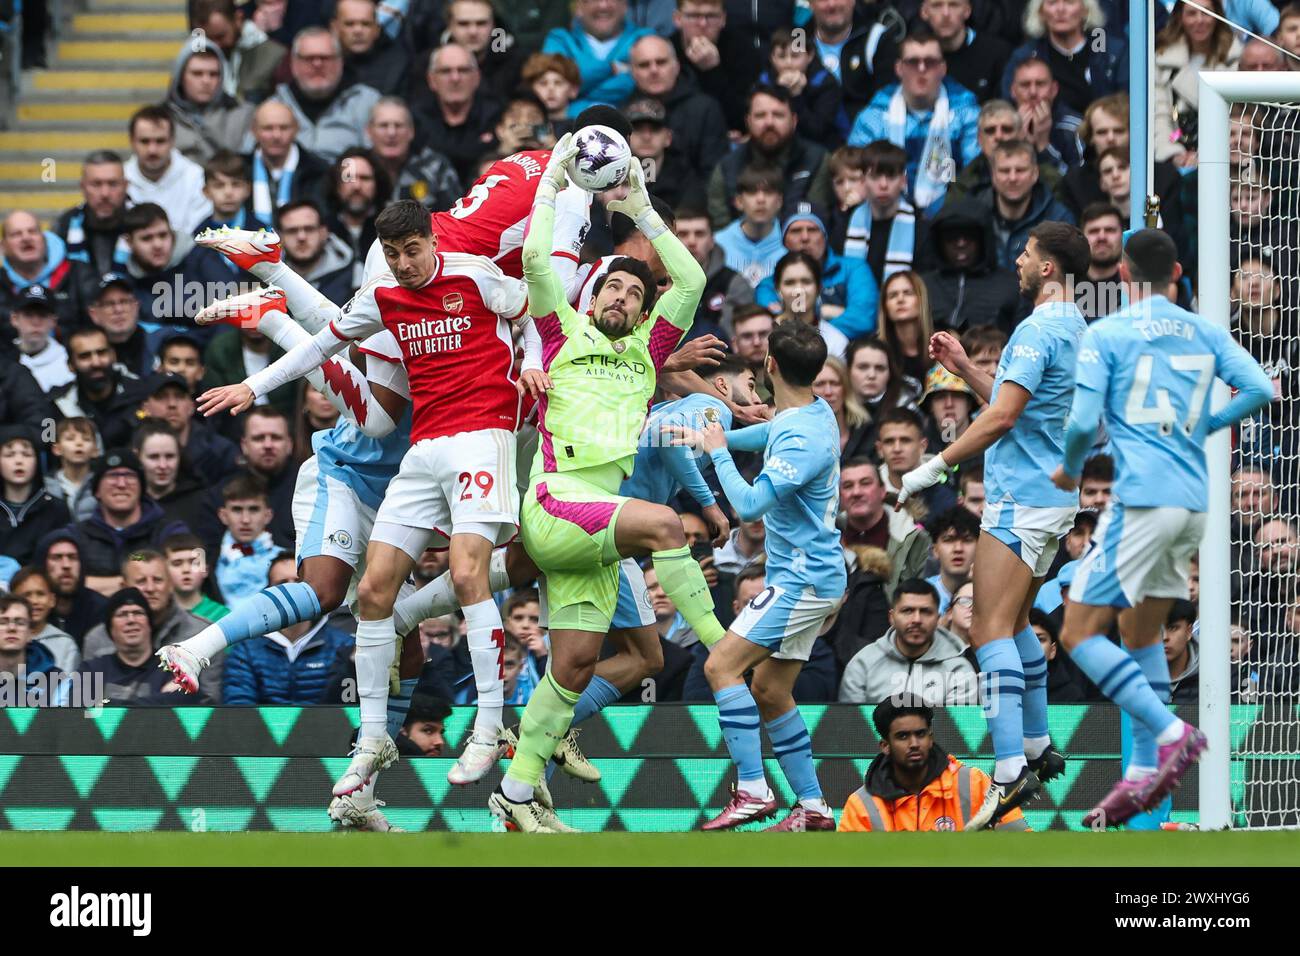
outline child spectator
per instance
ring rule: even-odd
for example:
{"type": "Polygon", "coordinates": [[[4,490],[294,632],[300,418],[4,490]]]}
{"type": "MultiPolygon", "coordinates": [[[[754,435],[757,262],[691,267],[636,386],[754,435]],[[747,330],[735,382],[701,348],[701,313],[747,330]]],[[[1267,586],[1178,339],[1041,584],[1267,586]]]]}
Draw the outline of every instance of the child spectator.
{"type": "Polygon", "coordinates": [[[1008,342],[1008,335],[998,327],[990,325],[976,325],[961,333],[960,341],[973,365],[991,378],[995,378],[1003,350],[1008,342]]]}
{"type": "Polygon", "coordinates": [[[866,170],[863,147],[841,146],[834,150],[828,158],[828,167],[835,199],[828,224],[830,246],[836,253],[843,254],[850,217],[854,210],[867,199],[866,170]]]}
{"type": "MultiPolygon", "coordinates": [[[[213,211],[210,217],[200,225],[199,230],[227,226],[237,229],[257,230],[269,228],[268,224],[257,218],[247,210],[246,206],[252,194],[252,177],[248,162],[243,156],[223,149],[212,156],[204,166],[204,182],[203,193],[211,202],[213,211]]],[[[222,256],[223,263],[233,271],[238,271],[238,267],[222,256]]]]}
{"type": "Polygon", "coordinates": [[[783,87],[789,92],[801,135],[827,147],[844,141],[849,131],[849,120],[842,106],[843,94],[839,82],[825,67],[807,40],[806,30],[783,27],[772,34],[768,68],[758,78],[757,83],[783,87]]]}
{"type": "Polygon", "coordinates": [[[69,510],[61,498],[49,492],[45,487],[38,456],[36,438],[24,425],[0,426],[0,555],[9,556],[21,566],[31,562],[39,539],[49,532],[69,523],[69,510]]]}
{"type": "Polygon", "coordinates": [[[47,696],[43,700],[41,696],[49,693],[44,677],[58,671],[53,653],[44,645],[33,640],[32,617],[29,606],[22,598],[0,594],[0,674],[11,674],[23,684],[25,703],[51,703],[47,696]]]}
{"type": "Polygon", "coordinates": [[[547,149],[554,145],[555,139],[543,106],[532,95],[520,95],[509,101],[497,122],[494,130],[500,152],[505,155],[526,150],[547,149]]]}
{"type": "Polygon", "coordinates": [[[904,195],[907,183],[907,154],[902,148],[886,141],[875,141],[861,149],[861,164],[864,170],[864,200],[851,213],[844,244],[845,270],[869,268],[878,285],[892,274],[912,268],[920,224],[917,212],[904,195]]]}
{"type": "Polygon", "coordinates": [[[569,106],[578,95],[581,85],[581,76],[575,63],[566,56],[556,53],[547,54],[538,52],[531,55],[524,64],[521,77],[523,85],[532,91],[545,108],[548,120],[553,124],[565,123],[569,115],[569,106]]]}
{"type": "Polygon", "coordinates": [[[52,581],[44,571],[36,567],[25,567],[15,574],[9,585],[10,594],[27,602],[31,615],[31,629],[33,641],[42,645],[53,655],[57,669],[64,672],[74,672],[79,665],[81,656],[77,643],[69,634],[50,623],[49,617],[56,604],[52,581]]]}
{"type": "Polygon", "coordinates": [[[162,542],[162,547],[167,563],[167,569],[177,603],[185,610],[209,623],[214,623],[229,613],[229,608],[205,594],[202,589],[208,578],[209,569],[206,552],[199,538],[191,533],[171,535],[162,542]]]}
{"type": "Polygon", "coordinates": [[[740,274],[755,287],[772,273],[777,262],[786,251],[777,221],[782,205],[784,187],[777,171],[752,166],[742,170],[737,179],[735,202],[742,214],[740,218],[717,233],[715,237],[716,244],[723,249],[727,266],[740,274]]]}
{"type": "Polygon", "coordinates": [[[511,595],[502,608],[503,627],[508,635],[513,635],[523,646],[528,656],[528,668],[536,677],[545,672],[549,649],[545,631],[540,625],[540,605],[537,590],[523,589],[511,595]]]}
{"type": "MultiPolygon", "coordinates": [[[[325,616],[312,621],[306,621],[252,640],[244,641],[231,648],[226,657],[222,700],[225,705],[309,705],[322,702],[326,693],[331,665],[339,654],[354,643],[354,637],[327,625],[325,616]]],[[[258,584],[262,587],[298,582],[295,558],[282,552],[271,562],[268,574],[258,584]]],[[[242,503],[237,499],[227,499],[234,507],[242,503]]],[[[241,502],[246,505],[255,499],[246,498],[241,502]]]]}
{"type": "MultiPolygon", "coordinates": [[[[525,706],[539,680],[530,655],[521,641],[508,631],[504,637],[504,644],[501,652],[501,673],[503,682],[504,705],[525,706]]],[[[456,704],[469,705],[477,702],[477,690],[471,675],[461,679],[456,698],[456,704]]]]}
{"type": "Polygon", "coordinates": [[[218,518],[225,530],[221,539],[215,577],[222,598],[228,605],[253,595],[267,586],[267,576],[272,563],[282,551],[273,542],[271,533],[267,530],[274,516],[264,483],[251,475],[239,474],[225,485],[222,492],[223,505],[218,510],[218,518]]]}

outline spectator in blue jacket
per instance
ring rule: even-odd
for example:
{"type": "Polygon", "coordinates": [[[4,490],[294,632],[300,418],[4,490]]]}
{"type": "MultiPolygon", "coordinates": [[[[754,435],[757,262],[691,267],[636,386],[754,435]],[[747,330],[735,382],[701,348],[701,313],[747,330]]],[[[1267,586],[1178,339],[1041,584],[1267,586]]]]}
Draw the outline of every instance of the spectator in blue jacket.
{"type": "Polygon", "coordinates": [[[632,93],[634,82],[630,72],[630,50],[638,39],[651,34],[649,30],[628,25],[626,0],[575,0],[573,22],[569,30],[553,29],[548,33],[541,52],[564,54],[577,64],[582,80],[580,96],[569,105],[569,117],[575,117],[587,107],[598,104],[621,106],[632,93]]]}
{"type": "MultiPolygon", "coordinates": [[[[237,644],[226,656],[223,690],[223,703],[229,705],[309,705],[323,702],[331,666],[341,649],[354,643],[354,637],[327,625],[324,617],[237,644]]],[[[299,581],[292,555],[284,554],[271,564],[266,584],[273,586],[299,581]]]]}
{"type": "Polygon", "coordinates": [[[1117,33],[1106,29],[1106,17],[1097,0],[1080,0],[1074,3],[1048,2],[1044,0],[1030,0],[1024,15],[1024,31],[1029,40],[1013,52],[1004,72],[1002,82],[1002,97],[1009,100],[1016,68],[1024,59],[1037,58],[1047,62],[1053,77],[1060,85],[1060,101],[1082,115],[1093,100],[1127,88],[1128,83],[1128,52],[1125,40],[1117,33]]]}
{"type": "Polygon", "coordinates": [[[956,82],[946,78],[947,68],[939,41],[929,30],[916,29],[904,39],[894,71],[901,81],[880,89],[856,118],[847,143],[852,146],[864,146],[878,140],[888,140],[906,151],[909,193],[917,209],[932,215],[941,206],[949,183],[955,179],[957,171],[980,155],[977,135],[979,107],[974,95],[956,82]]]}

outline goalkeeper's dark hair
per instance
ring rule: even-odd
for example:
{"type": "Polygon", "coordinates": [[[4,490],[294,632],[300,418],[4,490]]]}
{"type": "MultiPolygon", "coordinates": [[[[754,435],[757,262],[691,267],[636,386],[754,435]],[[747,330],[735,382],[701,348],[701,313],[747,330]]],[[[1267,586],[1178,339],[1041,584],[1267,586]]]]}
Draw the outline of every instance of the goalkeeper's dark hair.
{"type": "Polygon", "coordinates": [[[591,125],[598,125],[607,127],[616,131],[626,139],[630,137],[632,130],[632,125],[618,109],[606,105],[598,104],[584,109],[575,120],[573,128],[575,131],[591,125]]]}
{"type": "Polygon", "coordinates": [[[426,207],[414,200],[401,200],[386,207],[378,216],[375,221],[376,232],[380,240],[397,241],[414,234],[422,238],[431,236],[432,232],[430,215],[426,207]]]}
{"type": "Polygon", "coordinates": [[[654,305],[658,290],[657,282],[649,266],[642,260],[626,256],[619,256],[612,261],[606,273],[598,278],[593,286],[592,299],[594,304],[610,275],[619,272],[629,274],[641,281],[643,288],[643,300],[642,309],[643,313],[649,313],[654,305]]]}
{"type": "Polygon", "coordinates": [[[925,704],[924,699],[907,693],[881,701],[875,708],[872,715],[872,721],[878,735],[883,740],[887,739],[893,722],[901,717],[914,716],[922,717],[928,729],[933,723],[934,709],[925,704]]]}
{"type": "MultiPolygon", "coordinates": [[[[613,245],[615,249],[639,233],[635,221],[623,213],[615,212],[610,216],[610,227],[613,245]]],[[[653,208],[660,216],[669,230],[674,230],[676,225],[676,216],[672,208],[660,198],[652,196],[650,200],[653,208]]]]}
{"type": "Polygon", "coordinates": [[[776,364],[780,377],[788,384],[797,388],[809,388],[826,362],[827,351],[826,344],[819,331],[810,325],[798,320],[787,320],[776,325],[768,340],[768,354],[776,364]]]}
{"type": "Polygon", "coordinates": [[[1129,238],[1124,247],[1124,258],[1128,264],[1132,281],[1163,288],[1172,282],[1178,259],[1177,247],[1167,233],[1157,229],[1149,228],[1137,231],[1129,238]]]}

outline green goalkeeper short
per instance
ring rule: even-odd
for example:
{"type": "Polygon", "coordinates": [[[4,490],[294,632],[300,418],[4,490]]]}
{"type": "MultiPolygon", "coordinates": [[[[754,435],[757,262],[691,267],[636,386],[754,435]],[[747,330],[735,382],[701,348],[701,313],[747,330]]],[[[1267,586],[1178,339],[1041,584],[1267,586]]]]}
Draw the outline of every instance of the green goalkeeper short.
{"type": "Polygon", "coordinates": [[[608,630],[618,602],[620,557],[615,541],[615,525],[623,505],[631,499],[610,493],[587,481],[566,473],[543,473],[535,475],[521,506],[521,530],[525,549],[545,575],[550,628],[603,632],[608,630]]]}

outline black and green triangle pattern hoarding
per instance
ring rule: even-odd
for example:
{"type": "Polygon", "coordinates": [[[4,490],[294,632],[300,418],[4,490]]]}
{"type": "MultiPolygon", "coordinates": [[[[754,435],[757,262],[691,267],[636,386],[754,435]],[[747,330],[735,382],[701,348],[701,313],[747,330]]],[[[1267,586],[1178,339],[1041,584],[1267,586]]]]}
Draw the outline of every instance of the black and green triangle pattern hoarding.
{"type": "MultiPolygon", "coordinates": [[[[356,709],[323,707],[185,708],[173,709],[0,709],[0,829],[57,830],[327,831],[333,827],[325,811],[331,786],[347,764],[346,752],[357,721],[356,709]]],[[[584,724],[580,745],[603,774],[598,784],[584,784],[557,773],[551,788],[563,819],[582,830],[681,831],[695,828],[724,805],[734,776],[713,705],[612,706],[584,724]]],[[[1120,766],[1120,719],[1114,706],[1102,705],[1054,705],[1049,712],[1053,738],[1071,757],[1066,775],[1046,786],[1046,794],[1026,813],[1034,829],[1079,829],[1083,816],[1116,780],[1120,766]]],[[[494,828],[486,806],[489,783],[463,789],[447,784],[449,758],[405,758],[380,776],[379,793],[390,821],[409,830],[486,831],[494,828]]],[[[801,705],[826,798],[837,808],[858,785],[878,746],[868,706],[801,705]]],[[[1234,715],[1234,747],[1252,751],[1251,759],[1234,762],[1233,796],[1239,806],[1246,786],[1278,789],[1275,801],[1252,794],[1251,807],[1276,805],[1278,818],[1297,815],[1294,781],[1300,762],[1297,740],[1283,753],[1262,753],[1249,745],[1253,727],[1271,717],[1240,707],[1234,715]]],[[[990,771],[993,760],[984,717],[977,707],[955,707],[937,712],[934,730],[939,745],[969,763],[990,771]]],[[[473,708],[456,708],[446,724],[449,753],[456,754],[473,718],[473,708]]],[[[1175,796],[1173,820],[1194,821],[1195,774],[1175,796]]],[[[794,799],[769,752],[769,777],[785,805],[794,799]]]]}

